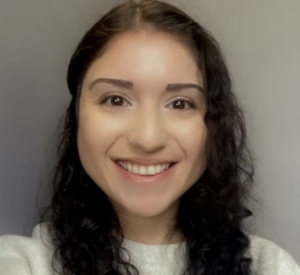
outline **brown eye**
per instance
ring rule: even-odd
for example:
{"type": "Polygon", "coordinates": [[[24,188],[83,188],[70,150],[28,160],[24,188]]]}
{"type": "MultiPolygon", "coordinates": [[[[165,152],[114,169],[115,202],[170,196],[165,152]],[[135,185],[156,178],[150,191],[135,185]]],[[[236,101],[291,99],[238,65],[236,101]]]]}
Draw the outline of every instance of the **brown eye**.
{"type": "Polygon", "coordinates": [[[124,102],[123,98],[116,96],[114,96],[110,98],[111,105],[118,106],[122,106],[123,104],[123,100],[124,102]]]}
{"type": "Polygon", "coordinates": [[[186,100],[176,100],[171,103],[172,109],[183,109],[181,110],[195,108],[195,106],[190,102],[186,100]]]}
{"type": "Polygon", "coordinates": [[[112,106],[127,106],[129,105],[128,101],[124,99],[124,98],[120,96],[115,95],[113,96],[109,96],[102,100],[101,103],[102,104],[112,106]]]}

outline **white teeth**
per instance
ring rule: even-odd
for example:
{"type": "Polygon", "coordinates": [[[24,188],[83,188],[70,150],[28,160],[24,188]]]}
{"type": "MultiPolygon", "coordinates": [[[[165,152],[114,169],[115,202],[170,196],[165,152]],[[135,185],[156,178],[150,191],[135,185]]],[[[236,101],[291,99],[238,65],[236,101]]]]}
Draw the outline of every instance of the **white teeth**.
{"type": "Polygon", "coordinates": [[[148,167],[147,170],[147,174],[152,175],[157,174],[155,173],[160,173],[156,171],[156,166],[152,166],[152,165],[148,167]]]}
{"type": "Polygon", "coordinates": [[[126,162],[121,161],[117,161],[117,162],[120,166],[126,170],[135,174],[146,175],[154,175],[162,172],[166,170],[170,167],[171,164],[169,163],[162,164],[156,165],[152,165],[145,167],[146,166],[141,166],[134,164],[126,162]]]}
{"type": "MultiPolygon", "coordinates": [[[[143,166],[139,167],[139,174],[144,175],[146,175],[147,171],[148,170],[144,167],[143,166]]],[[[132,172],[131,171],[131,170],[128,169],[128,171],[132,172]]]]}
{"type": "Polygon", "coordinates": [[[139,170],[138,166],[137,165],[133,165],[133,169],[132,172],[138,174],[139,170]]]}
{"type": "Polygon", "coordinates": [[[165,164],[161,165],[156,165],[155,168],[156,173],[159,173],[165,170],[165,166],[166,168],[165,164]]]}

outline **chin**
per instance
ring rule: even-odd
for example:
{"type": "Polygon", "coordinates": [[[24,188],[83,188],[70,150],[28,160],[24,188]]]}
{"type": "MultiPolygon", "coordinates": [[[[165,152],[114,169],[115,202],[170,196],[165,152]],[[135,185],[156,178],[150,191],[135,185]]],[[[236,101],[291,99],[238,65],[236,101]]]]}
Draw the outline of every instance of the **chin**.
{"type": "Polygon", "coordinates": [[[168,206],[166,206],[162,203],[155,201],[155,203],[150,203],[146,204],[145,202],[141,203],[137,203],[133,205],[127,206],[126,209],[129,212],[135,215],[136,216],[146,218],[155,217],[160,215],[165,212],[168,208],[168,206]]]}

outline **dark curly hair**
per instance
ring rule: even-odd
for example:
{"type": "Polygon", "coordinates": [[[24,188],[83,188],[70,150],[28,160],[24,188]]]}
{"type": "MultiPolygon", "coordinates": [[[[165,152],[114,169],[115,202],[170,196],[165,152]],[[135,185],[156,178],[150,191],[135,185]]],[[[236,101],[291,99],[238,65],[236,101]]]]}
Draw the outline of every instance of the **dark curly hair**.
{"type": "Polygon", "coordinates": [[[245,256],[250,244],[249,238],[241,221],[253,214],[246,206],[250,198],[254,172],[252,153],[246,142],[245,120],[236,98],[232,91],[230,76],[219,46],[215,39],[198,23],[178,8],[163,2],[151,0],[143,0],[138,3],[134,1],[128,1],[114,8],[101,18],[83,37],[71,59],[68,70],[67,81],[71,97],[64,121],[64,129],[61,135],[58,148],[59,160],[54,172],[53,184],[53,195],[51,204],[42,215],[42,221],[49,221],[55,251],[52,262],[59,261],[61,265],[61,274],[70,275],[105,275],[119,274],[117,266],[122,266],[127,274],[139,274],[136,267],[122,258],[122,242],[124,235],[115,211],[105,193],[93,181],[84,170],[80,161],[76,142],[78,126],[77,114],[79,97],[83,80],[92,62],[103,54],[111,39],[122,33],[150,28],[155,31],[168,33],[180,39],[194,53],[196,62],[204,77],[207,108],[205,119],[208,131],[207,158],[207,168],[194,185],[181,197],[174,230],[180,230],[185,238],[187,249],[187,266],[185,274],[198,275],[249,275],[251,271],[251,258],[245,256]]]}

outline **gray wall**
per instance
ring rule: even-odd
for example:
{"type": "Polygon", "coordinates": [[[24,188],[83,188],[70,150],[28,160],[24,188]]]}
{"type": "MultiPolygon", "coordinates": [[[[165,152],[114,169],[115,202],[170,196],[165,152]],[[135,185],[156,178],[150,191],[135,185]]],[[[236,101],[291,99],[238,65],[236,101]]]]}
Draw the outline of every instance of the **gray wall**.
{"type": "Polygon", "coordinates": [[[255,216],[251,231],[256,234],[265,237],[274,241],[286,249],[300,262],[300,164],[300,0],[256,0],[252,1],[230,0],[225,1],[217,0],[191,0],[182,5],[202,23],[209,28],[222,44],[233,77],[234,89],[241,101],[245,111],[250,141],[256,153],[257,184],[255,192],[260,199],[260,203],[253,208],[255,216]]]}
{"type": "MultiPolygon", "coordinates": [[[[53,0],[0,0],[0,234],[12,233],[29,234],[37,218],[36,203],[37,191],[41,183],[46,184],[49,173],[48,167],[52,165],[56,129],[58,120],[62,113],[68,96],[65,80],[67,65],[71,54],[82,35],[91,24],[117,2],[113,0],[71,0],[67,1],[53,0]]],[[[44,205],[46,200],[41,200],[39,204],[44,205]]],[[[42,197],[44,188],[40,188],[42,197]]]]}
{"type": "MultiPolygon", "coordinates": [[[[296,0],[257,0],[253,1],[223,0],[187,0],[178,5],[190,13],[211,30],[222,44],[233,78],[235,91],[238,95],[245,109],[250,141],[256,153],[257,183],[255,192],[261,201],[253,208],[255,215],[251,229],[253,233],[271,239],[286,249],[300,262],[300,220],[299,216],[300,202],[300,114],[300,2],[296,0]]],[[[57,123],[68,97],[65,81],[66,64],[74,47],[85,30],[103,13],[119,1],[87,0],[52,1],[40,0],[0,0],[0,171],[0,234],[14,233],[21,234],[29,234],[36,221],[36,195],[41,182],[47,183],[49,166],[53,164],[53,144],[57,123]]]]}

